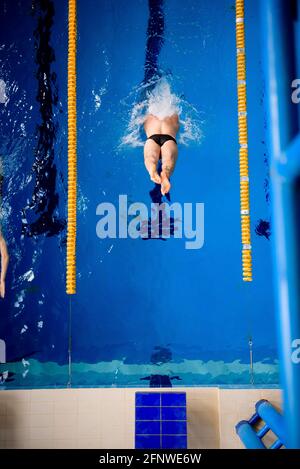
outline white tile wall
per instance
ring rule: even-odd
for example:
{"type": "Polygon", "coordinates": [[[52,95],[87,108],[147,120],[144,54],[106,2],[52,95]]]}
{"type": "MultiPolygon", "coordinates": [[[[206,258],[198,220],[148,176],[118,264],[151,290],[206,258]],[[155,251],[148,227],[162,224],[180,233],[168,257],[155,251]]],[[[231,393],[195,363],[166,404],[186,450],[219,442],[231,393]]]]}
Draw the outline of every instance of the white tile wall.
{"type": "MultiPolygon", "coordinates": [[[[142,389],[103,389],[64,389],[20,391],[0,391],[0,448],[77,448],[119,449],[134,448],[134,414],[135,392],[142,389]]],[[[190,449],[215,448],[238,448],[242,446],[235,433],[235,425],[239,420],[249,418],[254,411],[255,402],[262,398],[269,399],[275,406],[280,407],[280,392],[276,390],[220,390],[216,388],[174,388],[173,391],[187,391],[188,425],[188,443],[190,449]]],[[[153,388],[148,391],[163,391],[153,388]]]]}
{"type": "MultiPolygon", "coordinates": [[[[220,411],[219,415],[220,437],[220,447],[224,449],[234,449],[243,448],[243,446],[235,431],[235,425],[241,420],[248,420],[255,412],[255,403],[261,399],[268,399],[279,411],[281,407],[281,394],[280,390],[272,389],[254,389],[226,390],[222,389],[219,391],[220,411]]],[[[271,433],[268,433],[263,441],[268,447],[274,439],[271,433]]]]}

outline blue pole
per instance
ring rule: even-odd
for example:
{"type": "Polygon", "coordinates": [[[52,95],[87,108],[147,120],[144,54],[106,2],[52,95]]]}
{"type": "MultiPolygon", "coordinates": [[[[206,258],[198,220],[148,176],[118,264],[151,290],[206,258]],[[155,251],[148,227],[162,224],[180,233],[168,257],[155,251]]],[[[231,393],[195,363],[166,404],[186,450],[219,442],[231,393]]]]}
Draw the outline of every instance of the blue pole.
{"type": "Polygon", "coordinates": [[[259,415],[256,413],[248,420],[250,421],[248,421],[250,425],[255,425],[260,419],[259,415]]]}
{"type": "Polygon", "coordinates": [[[292,361],[293,341],[300,338],[300,310],[299,306],[300,288],[299,276],[300,268],[299,261],[300,257],[297,236],[295,183],[299,174],[299,151],[299,141],[295,138],[298,132],[298,128],[296,108],[291,99],[291,83],[296,77],[295,68],[292,12],[292,3],[284,0],[261,0],[262,44],[266,85],[266,96],[268,127],[268,139],[270,158],[272,201],[272,215],[273,231],[272,242],[274,266],[274,283],[276,295],[276,307],[279,353],[284,403],[284,413],[286,421],[288,448],[300,448],[300,365],[292,361]]]}
{"type": "Polygon", "coordinates": [[[267,434],[270,429],[269,425],[266,424],[256,432],[258,437],[261,439],[267,434]]]}
{"type": "Polygon", "coordinates": [[[281,442],[286,445],[286,435],[285,424],[283,416],[273,407],[269,401],[265,400],[261,400],[256,403],[256,410],[258,414],[259,414],[261,418],[278,438],[279,438],[281,442]]]}
{"type": "Polygon", "coordinates": [[[242,420],[236,426],[236,432],[239,437],[247,449],[266,449],[265,445],[263,443],[257,435],[253,428],[251,426],[248,421],[242,420]]]}
{"type": "Polygon", "coordinates": [[[272,450],[275,449],[280,449],[283,445],[282,443],[279,439],[275,441],[275,442],[268,448],[272,450]]]}

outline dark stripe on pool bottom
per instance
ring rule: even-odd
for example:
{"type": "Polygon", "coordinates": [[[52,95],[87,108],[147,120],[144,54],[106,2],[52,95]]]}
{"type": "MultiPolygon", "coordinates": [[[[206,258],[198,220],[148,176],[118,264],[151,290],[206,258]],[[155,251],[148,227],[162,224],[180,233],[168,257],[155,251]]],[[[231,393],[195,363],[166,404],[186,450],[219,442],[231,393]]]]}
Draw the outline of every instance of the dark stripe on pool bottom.
{"type": "Polygon", "coordinates": [[[36,76],[38,84],[37,97],[41,121],[36,128],[37,145],[35,149],[35,158],[32,169],[35,179],[35,184],[31,200],[23,210],[22,233],[27,236],[35,236],[43,234],[50,236],[56,235],[65,228],[66,223],[63,218],[58,217],[57,212],[59,197],[56,191],[57,169],[54,163],[54,147],[58,128],[54,116],[54,109],[57,105],[58,101],[57,76],[51,69],[51,65],[55,60],[55,54],[51,44],[51,32],[55,14],[54,4],[52,0],[35,0],[35,14],[37,14],[37,26],[34,33],[36,55],[35,60],[37,65],[36,76]]]}
{"type": "Polygon", "coordinates": [[[148,3],[149,11],[149,15],[147,31],[146,51],[144,69],[144,77],[143,84],[148,85],[151,83],[151,86],[147,86],[142,92],[141,100],[145,99],[145,92],[151,88],[154,88],[157,79],[161,78],[161,74],[159,70],[158,61],[159,55],[164,43],[164,36],[165,24],[163,8],[164,4],[163,0],[149,0],[148,3]]]}

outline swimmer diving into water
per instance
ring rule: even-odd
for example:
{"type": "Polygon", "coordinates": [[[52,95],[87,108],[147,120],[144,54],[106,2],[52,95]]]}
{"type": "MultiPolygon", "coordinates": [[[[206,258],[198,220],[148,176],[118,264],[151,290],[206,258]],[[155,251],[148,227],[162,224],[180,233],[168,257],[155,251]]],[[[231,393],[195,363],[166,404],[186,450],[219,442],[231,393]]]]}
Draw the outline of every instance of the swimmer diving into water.
{"type": "Polygon", "coordinates": [[[152,114],[147,115],[144,122],[144,127],[147,138],[144,147],[144,158],[145,166],[150,176],[150,179],[154,182],[161,185],[161,192],[163,196],[170,191],[171,186],[170,181],[170,177],[174,171],[178,155],[178,149],[176,139],[176,135],[179,129],[179,119],[178,114],[174,114],[161,119],[152,114]],[[158,175],[158,163],[161,158],[161,173],[158,175]]]}

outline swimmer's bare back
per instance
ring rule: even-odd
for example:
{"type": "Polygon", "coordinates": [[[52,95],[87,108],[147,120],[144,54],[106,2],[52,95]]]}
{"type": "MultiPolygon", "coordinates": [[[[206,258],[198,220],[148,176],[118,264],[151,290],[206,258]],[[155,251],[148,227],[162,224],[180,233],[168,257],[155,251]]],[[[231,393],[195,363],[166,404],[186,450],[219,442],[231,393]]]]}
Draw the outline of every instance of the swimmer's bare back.
{"type": "Polygon", "coordinates": [[[176,139],[176,135],[179,129],[179,118],[177,114],[161,119],[151,114],[146,116],[144,123],[144,127],[147,138],[144,147],[144,160],[146,168],[152,181],[158,184],[161,184],[161,191],[163,195],[169,192],[171,187],[170,178],[174,170],[178,155],[178,151],[176,139]],[[157,171],[157,165],[160,157],[162,161],[162,170],[160,176],[157,171]]]}

